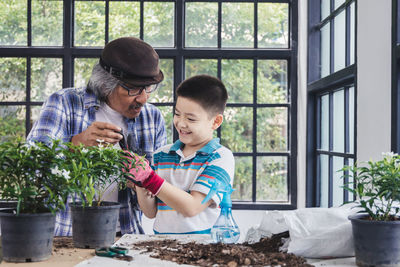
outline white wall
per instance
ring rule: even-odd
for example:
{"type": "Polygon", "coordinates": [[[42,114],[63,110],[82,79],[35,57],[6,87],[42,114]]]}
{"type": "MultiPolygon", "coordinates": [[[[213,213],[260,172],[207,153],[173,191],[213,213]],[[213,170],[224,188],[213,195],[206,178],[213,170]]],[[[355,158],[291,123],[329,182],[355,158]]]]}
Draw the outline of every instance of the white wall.
{"type": "Polygon", "coordinates": [[[358,6],[357,35],[357,69],[358,67],[357,79],[357,161],[364,161],[381,158],[381,153],[390,151],[391,131],[391,4],[391,0],[364,0],[356,2],[358,6]]]}
{"type": "Polygon", "coordinates": [[[306,193],[306,151],[307,107],[307,54],[308,42],[307,33],[308,29],[307,14],[307,0],[299,0],[299,17],[298,52],[298,115],[297,119],[298,129],[297,139],[298,145],[298,158],[297,162],[298,167],[297,172],[297,207],[301,208],[305,207],[306,193]]]}

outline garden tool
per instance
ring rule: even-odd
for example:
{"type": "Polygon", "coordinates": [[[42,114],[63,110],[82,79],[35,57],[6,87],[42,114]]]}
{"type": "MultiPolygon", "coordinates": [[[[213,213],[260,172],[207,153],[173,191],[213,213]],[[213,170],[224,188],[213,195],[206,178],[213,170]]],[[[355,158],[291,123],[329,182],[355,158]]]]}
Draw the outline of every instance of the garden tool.
{"type": "Polygon", "coordinates": [[[129,250],[126,248],[116,246],[114,247],[104,247],[95,249],[95,255],[103,257],[107,257],[114,258],[119,260],[132,261],[133,259],[133,257],[129,255],[125,255],[127,254],[129,250]]]}

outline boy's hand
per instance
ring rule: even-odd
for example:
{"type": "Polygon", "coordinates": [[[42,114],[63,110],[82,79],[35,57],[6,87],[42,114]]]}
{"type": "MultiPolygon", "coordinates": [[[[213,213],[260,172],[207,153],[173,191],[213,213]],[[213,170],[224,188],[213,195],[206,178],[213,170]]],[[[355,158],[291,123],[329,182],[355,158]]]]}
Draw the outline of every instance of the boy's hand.
{"type": "Polygon", "coordinates": [[[131,156],[127,156],[129,162],[129,166],[127,166],[127,168],[129,172],[134,177],[129,177],[130,180],[136,184],[140,186],[142,186],[143,181],[148,178],[152,171],[152,170],[149,163],[147,159],[141,157],[134,153],[128,151],[124,151],[126,152],[131,156]],[[134,162],[135,166],[136,167],[132,167],[132,162],[134,162]]]}
{"type": "Polygon", "coordinates": [[[164,179],[158,176],[151,168],[147,160],[133,153],[126,151],[130,156],[127,156],[129,162],[129,166],[126,166],[127,170],[123,169],[124,172],[128,171],[132,176],[128,178],[131,181],[137,185],[145,188],[151,192],[152,194],[157,195],[157,194],[161,188],[162,184],[164,183],[164,179]],[[132,162],[134,161],[136,167],[132,167],[132,162]]]}

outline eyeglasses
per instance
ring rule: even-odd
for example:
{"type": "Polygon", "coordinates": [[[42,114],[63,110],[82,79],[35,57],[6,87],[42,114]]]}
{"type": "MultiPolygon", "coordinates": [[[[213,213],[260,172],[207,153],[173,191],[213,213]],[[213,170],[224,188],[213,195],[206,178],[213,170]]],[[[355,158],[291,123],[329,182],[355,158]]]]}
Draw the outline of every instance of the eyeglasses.
{"type": "Polygon", "coordinates": [[[144,91],[147,93],[151,93],[155,91],[158,87],[158,84],[154,84],[145,86],[131,87],[129,87],[125,84],[121,82],[119,83],[121,86],[121,87],[128,91],[128,95],[131,96],[135,96],[139,95],[144,91]]]}

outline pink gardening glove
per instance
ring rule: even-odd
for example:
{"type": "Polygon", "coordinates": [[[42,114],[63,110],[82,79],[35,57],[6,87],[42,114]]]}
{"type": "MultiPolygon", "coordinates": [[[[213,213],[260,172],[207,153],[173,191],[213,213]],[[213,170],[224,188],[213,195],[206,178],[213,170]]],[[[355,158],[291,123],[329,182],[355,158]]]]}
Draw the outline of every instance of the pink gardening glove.
{"type": "MultiPolygon", "coordinates": [[[[126,166],[128,171],[133,177],[127,178],[137,185],[145,188],[151,192],[155,195],[157,195],[161,188],[164,182],[164,179],[158,176],[152,169],[147,159],[141,157],[136,154],[129,151],[125,151],[129,156],[127,158],[129,162],[129,166],[126,166]],[[132,167],[133,160],[135,163],[135,167],[132,167]]],[[[123,171],[126,172],[125,168],[123,171]]]]}

